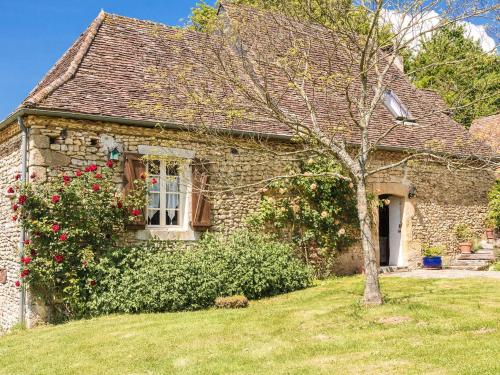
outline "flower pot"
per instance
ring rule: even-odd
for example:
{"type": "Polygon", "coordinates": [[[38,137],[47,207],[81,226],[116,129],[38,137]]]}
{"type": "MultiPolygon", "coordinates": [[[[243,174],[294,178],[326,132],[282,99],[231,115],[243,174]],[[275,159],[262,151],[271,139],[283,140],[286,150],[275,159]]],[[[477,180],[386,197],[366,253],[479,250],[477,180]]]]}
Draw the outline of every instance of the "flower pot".
{"type": "Polygon", "coordinates": [[[429,269],[441,269],[442,267],[442,260],[441,256],[431,256],[427,257],[423,257],[423,267],[429,269]]]}
{"type": "Polygon", "coordinates": [[[493,240],[494,238],[494,229],[492,228],[488,228],[485,230],[486,238],[489,240],[493,240]]]}
{"type": "Polygon", "coordinates": [[[459,243],[459,248],[461,253],[464,254],[470,254],[471,252],[472,247],[472,243],[470,242],[462,242],[464,243],[459,243]]]}

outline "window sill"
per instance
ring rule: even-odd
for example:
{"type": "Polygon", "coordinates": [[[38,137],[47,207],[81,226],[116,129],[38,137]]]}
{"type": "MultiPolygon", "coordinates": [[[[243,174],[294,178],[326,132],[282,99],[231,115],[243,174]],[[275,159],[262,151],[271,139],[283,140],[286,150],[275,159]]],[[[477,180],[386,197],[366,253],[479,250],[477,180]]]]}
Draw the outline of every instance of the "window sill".
{"type": "Polygon", "coordinates": [[[147,228],[144,230],[137,231],[135,234],[135,238],[139,240],[150,240],[154,239],[165,240],[191,241],[195,241],[199,239],[199,233],[197,233],[193,230],[180,227],[176,228],[147,228]]]}

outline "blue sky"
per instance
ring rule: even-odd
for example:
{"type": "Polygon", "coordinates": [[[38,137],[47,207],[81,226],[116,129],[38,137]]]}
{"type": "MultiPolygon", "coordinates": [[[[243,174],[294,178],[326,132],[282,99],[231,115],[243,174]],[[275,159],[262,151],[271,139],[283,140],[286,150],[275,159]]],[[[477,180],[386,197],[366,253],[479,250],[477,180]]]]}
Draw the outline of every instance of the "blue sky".
{"type": "MultiPolygon", "coordinates": [[[[141,19],[146,19],[173,25],[184,23],[180,19],[186,19],[197,0],[100,0],[42,0],[0,0],[0,121],[13,111],[71,44],[86,28],[103,8],[106,12],[115,13],[141,19]]],[[[211,4],[215,1],[206,1],[211,4]]]]}

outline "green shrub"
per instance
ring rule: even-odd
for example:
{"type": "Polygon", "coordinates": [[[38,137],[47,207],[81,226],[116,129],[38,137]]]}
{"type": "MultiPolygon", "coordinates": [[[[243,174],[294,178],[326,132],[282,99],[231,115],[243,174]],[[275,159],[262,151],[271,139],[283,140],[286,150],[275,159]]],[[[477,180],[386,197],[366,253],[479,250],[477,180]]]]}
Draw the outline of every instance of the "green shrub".
{"type": "Polygon", "coordinates": [[[474,236],[472,231],[468,225],[464,223],[459,223],[454,227],[455,235],[458,241],[461,242],[468,242],[472,241],[473,237],[474,236]]]}
{"type": "Polygon", "coordinates": [[[247,297],[240,295],[235,295],[237,296],[221,297],[216,298],[215,303],[215,307],[220,308],[230,309],[239,308],[243,308],[248,307],[249,302],[247,297]]]}
{"type": "Polygon", "coordinates": [[[489,202],[488,223],[494,228],[500,229],[500,179],[497,179],[495,184],[491,191],[488,193],[489,202]]]}
{"type": "Polygon", "coordinates": [[[217,297],[237,295],[244,295],[251,299],[266,297],[301,289],[311,285],[312,281],[312,270],[294,257],[293,251],[288,245],[272,240],[269,236],[243,231],[226,236],[221,234],[208,234],[201,240],[188,249],[179,244],[154,242],[135,248],[117,251],[99,265],[98,283],[88,308],[88,314],[124,312],[154,312],[192,310],[212,306],[217,297]]]}
{"type": "Polygon", "coordinates": [[[428,257],[441,256],[444,252],[445,248],[441,245],[437,245],[431,246],[427,244],[426,243],[423,247],[423,255],[424,257],[428,257]]]}
{"type": "Polygon", "coordinates": [[[494,263],[489,267],[490,272],[491,271],[500,271],[500,261],[498,261],[494,263]]]}

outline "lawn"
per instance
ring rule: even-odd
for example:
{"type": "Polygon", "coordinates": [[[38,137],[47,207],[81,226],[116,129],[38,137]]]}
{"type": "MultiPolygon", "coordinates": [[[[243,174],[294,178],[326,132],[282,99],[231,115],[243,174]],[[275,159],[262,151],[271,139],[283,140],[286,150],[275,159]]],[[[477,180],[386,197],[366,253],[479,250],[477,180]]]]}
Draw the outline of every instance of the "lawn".
{"type": "Polygon", "coordinates": [[[249,308],[241,310],[214,310],[180,313],[112,316],[29,330],[19,330],[0,338],[0,374],[19,374],[183,374],[500,374],[500,281],[475,279],[447,280],[428,280],[384,278],[382,284],[386,299],[385,306],[366,309],[359,304],[363,280],[359,277],[330,279],[306,290],[252,303],[249,308]]]}

